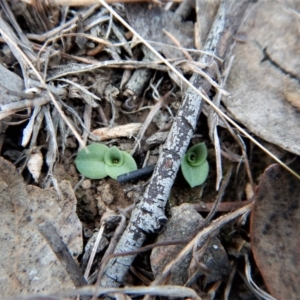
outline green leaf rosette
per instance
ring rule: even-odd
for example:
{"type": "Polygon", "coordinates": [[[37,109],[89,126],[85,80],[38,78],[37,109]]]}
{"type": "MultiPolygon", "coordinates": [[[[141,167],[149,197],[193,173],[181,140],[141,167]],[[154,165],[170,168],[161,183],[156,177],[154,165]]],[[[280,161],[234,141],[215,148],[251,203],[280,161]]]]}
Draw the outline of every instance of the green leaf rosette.
{"type": "Polygon", "coordinates": [[[76,167],[81,174],[88,178],[93,179],[102,179],[106,177],[107,173],[105,169],[104,158],[105,153],[110,149],[104,144],[94,143],[80,150],[75,160],[76,167]]]}
{"type": "Polygon", "coordinates": [[[207,148],[205,143],[200,143],[191,147],[188,151],[184,156],[181,165],[181,169],[184,177],[191,187],[192,188],[199,185],[203,184],[207,178],[209,170],[209,166],[207,160],[206,161],[207,155],[207,148]]]}
{"type": "Polygon", "coordinates": [[[104,160],[105,164],[105,169],[108,175],[109,176],[114,179],[117,179],[117,177],[128,172],[133,171],[137,169],[137,166],[135,161],[131,155],[124,151],[119,150],[118,148],[114,146],[109,149],[105,154],[104,160]]]}

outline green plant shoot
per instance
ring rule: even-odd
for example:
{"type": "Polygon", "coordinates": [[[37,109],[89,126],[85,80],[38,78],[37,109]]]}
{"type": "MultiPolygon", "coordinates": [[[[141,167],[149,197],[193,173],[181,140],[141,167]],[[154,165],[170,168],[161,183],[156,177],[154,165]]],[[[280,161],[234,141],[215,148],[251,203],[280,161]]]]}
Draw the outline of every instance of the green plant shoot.
{"type": "Polygon", "coordinates": [[[116,147],[108,148],[106,145],[98,143],[94,143],[81,150],[78,154],[75,160],[76,167],[81,174],[88,178],[93,179],[102,179],[108,176],[116,180],[118,176],[123,174],[138,169],[135,161],[129,153],[120,150],[116,147]]]}
{"type": "Polygon", "coordinates": [[[124,151],[121,151],[116,147],[115,146],[111,148],[105,153],[104,159],[105,165],[105,169],[108,175],[109,176],[114,179],[117,179],[118,176],[137,169],[137,166],[135,161],[132,157],[131,155],[124,151]]]}
{"type": "Polygon", "coordinates": [[[88,178],[93,179],[101,179],[106,177],[107,173],[105,169],[104,158],[105,154],[109,148],[106,145],[98,143],[90,144],[90,145],[79,151],[79,152],[75,160],[76,167],[81,174],[88,178]]]}
{"type": "Polygon", "coordinates": [[[181,165],[181,169],[184,177],[191,187],[192,188],[196,186],[201,185],[207,178],[209,170],[209,166],[207,160],[206,161],[207,155],[207,148],[204,142],[203,143],[199,143],[191,147],[184,156],[181,165]]]}

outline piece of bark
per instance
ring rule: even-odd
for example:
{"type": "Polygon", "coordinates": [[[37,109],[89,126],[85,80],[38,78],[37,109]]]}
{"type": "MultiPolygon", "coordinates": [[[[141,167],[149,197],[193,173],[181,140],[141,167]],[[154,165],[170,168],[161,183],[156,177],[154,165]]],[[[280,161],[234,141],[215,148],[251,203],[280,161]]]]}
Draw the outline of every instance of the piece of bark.
{"type": "MultiPolygon", "coordinates": [[[[195,128],[202,108],[202,99],[196,94],[192,88],[188,88],[184,96],[183,102],[174,121],[170,132],[148,186],[143,196],[136,206],[132,213],[129,225],[127,227],[116,248],[115,253],[131,251],[140,248],[145,240],[147,233],[157,232],[167,220],[164,211],[172,186],[180,166],[181,160],[186,151],[195,128]]],[[[248,5],[248,1],[222,1],[216,18],[205,45],[204,50],[219,57],[224,58],[228,47],[232,44],[233,36],[235,35],[248,5]]],[[[125,256],[111,259],[105,268],[105,272],[101,280],[101,286],[117,286],[123,282],[123,279],[135,256],[125,256]]],[[[210,76],[214,77],[216,68],[220,64],[211,55],[204,55],[200,58],[200,62],[208,66],[204,71],[210,76]]],[[[211,87],[210,83],[202,78],[198,74],[194,74],[190,80],[195,87],[209,93],[211,87]]]]}

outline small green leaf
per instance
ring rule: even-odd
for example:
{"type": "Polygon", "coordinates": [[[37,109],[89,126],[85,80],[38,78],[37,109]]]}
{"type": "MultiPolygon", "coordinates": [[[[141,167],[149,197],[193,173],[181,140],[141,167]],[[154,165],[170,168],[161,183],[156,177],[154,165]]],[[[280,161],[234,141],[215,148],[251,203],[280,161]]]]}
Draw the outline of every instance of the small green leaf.
{"type": "Polygon", "coordinates": [[[192,188],[196,186],[201,185],[206,179],[208,175],[209,170],[209,166],[206,160],[207,156],[207,148],[204,142],[195,145],[190,148],[185,155],[181,164],[181,169],[184,176],[186,180],[192,188]]]}
{"type": "Polygon", "coordinates": [[[120,167],[124,164],[124,158],[121,151],[115,146],[114,146],[110,148],[109,149],[105,154],[104,159],[105,164],[109,166],[113,166],[120,167]]]}
{"type": "Polygon", "coordinates": [[[107,176],[107,173],[105,169],[104,158],[105,154],[109,148],[105,144],[94,143],[86,147],[79,152],[75,160],[76,167],[81,174],[88,178],[93,179],[101,179],[107,176]]]}
{"type": "Polygon", "coordinates": [[[207,178],[209,170],[209,165],[207,161],[205,161],[202,165],[194,167],[189,164],[186,159],[184,159],[181,165],[181,169],[184,176],[184,177],[189,184],[191,188],[200,185],[205,182],[207,178]]]}
{"type": "Polygon", "coordinates": [[[118,150],[121,154],[123,159],[123,163],[120,167],[120,165],[109,164],[105,164],[105,168],[108,175],[109,176],[114,179],[117,179],[117,177],[128,172],[132,171],[137,170],[137,166],[135,161],[131,155],[124,151],[120,151],[118,148],[118,150]]]}
{"type": "Polygon", "coordinates": [[[187,156],[187,160],[191,166],[199,166],[203,164],[207,157],[207,148],[204,142],[200,143],[199,143],[193,146],[188,150],[186,154],[187,156]]]}

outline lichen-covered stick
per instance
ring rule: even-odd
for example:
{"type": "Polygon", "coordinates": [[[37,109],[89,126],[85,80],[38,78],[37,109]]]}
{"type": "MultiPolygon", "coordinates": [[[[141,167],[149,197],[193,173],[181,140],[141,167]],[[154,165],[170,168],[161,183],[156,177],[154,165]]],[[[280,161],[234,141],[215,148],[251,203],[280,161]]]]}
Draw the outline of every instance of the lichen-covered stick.
{"type": "MultiPolygon", "coordinates": [[[[182,158],[186,151],[193,133],[202,108],[202,99],[193,89],[188,88],[185,93],[181,107],[173,123],[172,128],[166,141],[148,186],[143,196],[133,211],[129,223],[116,248],[115,253],[131,251],[140,248],[145,240],[147,233],[158,231],[167,220],[164,212],[169,194],[181,162],[182,158]]],[[[240,24],[249,2],[248,0],[238,1],[231,0],[229,1],[222,1],[217,15],[203,50],[219,57],[224,58],[227,50],[233,41],[233,38],[240,24]]],[[[125,256],[111,259],[101,280],[101,286],[117,286],[121,284],[123,279],[135,257],[136,256],[125,256]]],[[[200,58],[200,62],[208,66],[204,71],[210,76],[214,78],[214,71],[219,65],[219,61],[215,60],[211,55],[204,55],[200,58]]],[[[190,81],[197,89],[201,89],[204,93],[208,93],[211,87],[210,83],[199,75],[194,74],[190,81]]],[[[101,1],[103,5],[108,6],[101,1]]]]}

